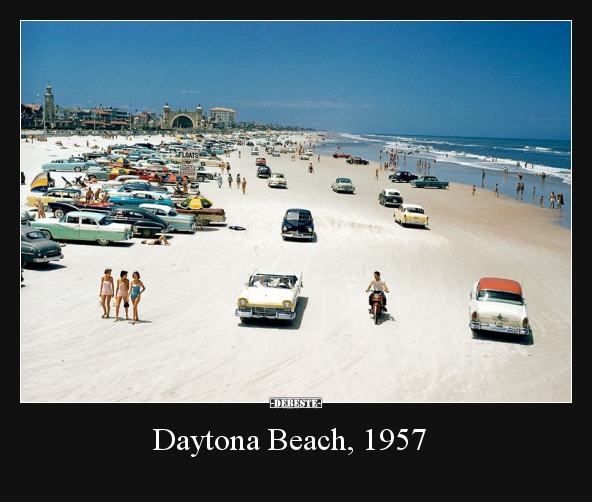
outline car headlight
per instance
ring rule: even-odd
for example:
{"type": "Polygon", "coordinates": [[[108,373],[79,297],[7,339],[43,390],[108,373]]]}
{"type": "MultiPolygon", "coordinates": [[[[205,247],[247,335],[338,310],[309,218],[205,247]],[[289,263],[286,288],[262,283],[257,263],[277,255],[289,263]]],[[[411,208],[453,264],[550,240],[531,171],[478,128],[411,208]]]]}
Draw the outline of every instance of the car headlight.
{"type": "Polygon", "coordinates": [[[291,309],[292,307],[292,302],[287,300],[283,302],[283,307],[286,309],[291,309]]]}
{"type": "Polygon", "coordinates": [[[286,232],[287,231],[287,227],[285,226],[283,226],[282,229],[283,232],[286,232]]]}
{"type": "Polygon", "coordinates": [[[313,232],[313,228],[311,227],[307,227],[307,231],[310,233],[311,233],[313,232]]]}
{"type": "Polygon", "coordinates": [[[244,298],[240,298],[238,301],[238,305],[241,306],[245,306],[247,304],[247,300],[244,298]]]}

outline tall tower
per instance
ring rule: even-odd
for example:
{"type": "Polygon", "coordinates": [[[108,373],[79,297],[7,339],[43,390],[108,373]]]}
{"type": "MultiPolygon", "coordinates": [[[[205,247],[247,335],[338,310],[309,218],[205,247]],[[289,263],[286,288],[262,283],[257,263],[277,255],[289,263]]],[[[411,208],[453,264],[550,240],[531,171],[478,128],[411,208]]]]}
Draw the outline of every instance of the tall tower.
{"type": "Polygon", "coordinates": [[[171,126],[170,121],[170,108],[166,102],[163,108],[163,128],[168,130],[171,126]]]}
{"type": "Polygon", "coordinates": [[[44,130],[49,127],[50,128],[55,128],[55,113],[54,96],[52,93],[52,89],[49,83],[46,87],[46,92],[44,96],[44,106],[43,110],[44,122],[44,130]]]}
{"type": "Polygon", "coordinates": [[[202,105],[198,105],[197,109],[196,107],[197,117],[197,122],[196,126],[198,129],[202,129],[204,128],[203,115],[203,110],[201,106],[202,105]]]}

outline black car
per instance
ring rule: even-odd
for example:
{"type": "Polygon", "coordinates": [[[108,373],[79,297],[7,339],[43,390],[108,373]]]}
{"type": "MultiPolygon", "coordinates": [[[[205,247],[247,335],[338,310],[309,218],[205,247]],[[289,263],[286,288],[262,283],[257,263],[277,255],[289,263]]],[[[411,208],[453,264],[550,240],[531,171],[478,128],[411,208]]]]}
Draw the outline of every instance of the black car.
{"type": "Polygon", "coordinates": [[[271,172],[272,172],[270,167],[266,165],[262,165],[257,168],[257,177],[260,178],[268,178],[271,176],[271,172]]]}
{"type": "Polygon", "coordinates": [[[59,201],[49,202],[48,205],[55,218],[60,219],[66,214],[72,211],[87,211],[108,213],[117,206],[114,204],[94,205],[85,203],[75,203],[59,201]]]}
{"type": "Polygon", "coordinates": [[[409,182],[412,180],[418,179],[418,176],[407,171],[397,171],[395,172],[389,176],[389,180],[392,182],[409,182]]]}
{"type": "Polygon", "coordinates": [[[284,241],[288,238],[293,239],[300,239],[313,240],[315,235],[313,218],[311,213],[312,212],[306,209],[292,208],[287,210],[284,216],[282,224],[281,234],[284,241]]]}
{"type": "Polygon", "coordinates": [[[56,242],[48,238],[45,233],[38,229],[27,225],[21,225],[21,268],[23,268],[28,264],[46,264],[52,261],[57,261],[64,258],[60,245],[56,242]]]}
{"type": "Polygon", "coordinates": [[[365,159],[363,159],[359,157],[352,157],[354,156],[347,158],[346,162],[350,164],[357,164],[368,165],[369,163],[369,161],[365,159]]]}
{"type": "Polygon", "coordinates": [[[127,224],[131,225],[134,234],[139,235],[144,238],[151,238],[157,233],[166,233],[172,231],[166,221],[146,209],[133,207],[125,207],[121,206],[113,209],[108,214],[109,218],[114,222],[127,224]]]}

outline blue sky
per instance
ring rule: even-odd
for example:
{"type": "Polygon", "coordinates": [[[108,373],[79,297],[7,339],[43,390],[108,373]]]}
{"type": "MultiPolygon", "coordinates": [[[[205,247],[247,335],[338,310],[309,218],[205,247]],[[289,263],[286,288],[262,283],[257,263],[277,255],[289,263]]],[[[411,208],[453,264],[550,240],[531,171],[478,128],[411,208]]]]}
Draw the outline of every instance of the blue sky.
{"type": "Polygon", "coordinates": [[[41,103],[46,84],[50,82],[58,106],[102,106],[160,113],[166,102],[173,109],[193,110],[200,104],[207,116],[210,107],[232,108],[237,111],[237,120],[297,126],[339,132],[553,139],[571,139],[571,99],[572,21],[122,21],[21,21],[21,103],[41,103]]]}

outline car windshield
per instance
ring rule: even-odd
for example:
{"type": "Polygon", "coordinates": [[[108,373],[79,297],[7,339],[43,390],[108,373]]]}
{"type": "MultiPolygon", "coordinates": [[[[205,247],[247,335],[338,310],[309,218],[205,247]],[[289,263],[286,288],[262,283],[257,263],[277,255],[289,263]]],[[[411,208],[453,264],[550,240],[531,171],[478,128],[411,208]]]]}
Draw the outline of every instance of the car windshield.
{"type": "Polygon", "coordinates": [[[257,274],[250,279],[249,286],[260,287],[287,288],[293,288],[297,280],[296,276],[276,275],[269,275],[257,274]]]}
{"type": "Polygon", "coordinates": [[[424,214],[424,209],[415,207],[410,207],[406,208],[406,211],[410,213],[415,213],[424,214]]]}
{"type": "Polygon", "coordinates": [[[289,211],[288,213],[287,211],[285,218],[289,221],[299,222],[306,223],[311,221],[311,215],[308,213],[301,212],[295,211],[289,211]]]}
{"type": "Polygon", "coordinates": [[[114,223],[112,219],[107,216],[105,216],[101,218],[98,223],[100,225],[109,225],[113,223],[114,223]]]}
{"type": "Polygon", "coordinates": [[[337,183],[351,183],[351,180],[346,178],[338,178],[337,181],[337,183]]]}
{"type": "Polygon", "coordinates": [[[519,294],[505,291],[487,290],[480,290],[477,296],[477,300],[481,301],[490,302],[499,302],[512,304],[517,305],[524,305],[524,301],[523,297],[519,294]]]}
{"type": "Polygon", "coordinates": [[[31,231],[26,233],[27,238],[30,240],[45,239],[47,239],[47,237],[43,232],[35,230],[36,231],[31,231]]]}

